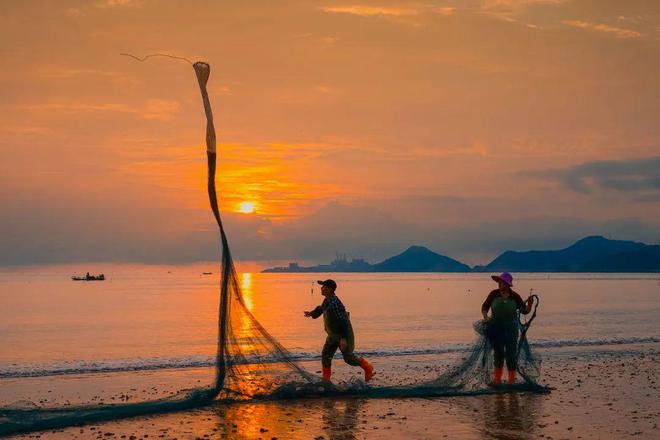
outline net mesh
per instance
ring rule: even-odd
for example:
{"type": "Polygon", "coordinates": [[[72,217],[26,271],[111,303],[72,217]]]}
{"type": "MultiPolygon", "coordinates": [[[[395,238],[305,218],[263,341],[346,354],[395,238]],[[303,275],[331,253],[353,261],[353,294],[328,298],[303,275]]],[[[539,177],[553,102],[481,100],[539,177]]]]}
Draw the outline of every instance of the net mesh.
{"type": "MultiPolygon", "coordinates": [[[[52,407],[17,405],[0,409],[0,435],[57,428],[141,415],[184,410],[206,405],[215,401],[241,401],[253,399],[280,399],[319,396],[361,395],[367,397],[388,397],[441,396],[496,393],[505,390],[488,386],[492,375],[493,349],[486,325],[482,320],[474,325],[477,335],[475,343],[459,359],[437,378],[418,384],[391,386],[385,383],[370,387],[358,380],[347,384],[333,385],[322,381],[320,377],[303,369],[294,358],[259,322],[249,310],[243,297],[219,209],[215,185],[216,161],[216,138],[210,101],[206,88],[211,68],[207,63],[197,62],[193,66],[199,85],[207,122],[206,139],[208,166],[208,193],[211,208],[219,229],[221,248],[221,278],[219,290],[218,336],[214,383],[210,386],[184,390],[172,396],[144,402],[113,404],[52,407]]],[[[518,369],[523,381],[505,389],[543,392],[548,391],[536,382],[539,372],[539,364],[526,339],[527,330],[536,315],[538,300],[536,296],[534,311],[526,323],[519,322],[518,369]]]]}

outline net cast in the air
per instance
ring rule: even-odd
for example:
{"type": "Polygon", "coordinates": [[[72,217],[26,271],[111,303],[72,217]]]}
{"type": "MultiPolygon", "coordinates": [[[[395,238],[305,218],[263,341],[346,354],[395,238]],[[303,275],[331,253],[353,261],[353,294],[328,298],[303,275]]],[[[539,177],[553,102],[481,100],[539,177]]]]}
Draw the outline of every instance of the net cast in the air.
{"type": "MultiPolygon", "coordinates": [[[[209,202],[219,230],[221,251],[221,278],[219,289],[218,333],[214,383],[208,386],[181,391],[172,396],[143,402],[100,405],[96,403],[75,406],[46,407],[33,404],[0,408],[0,435],[65,427],[141,415],[184,410],[207,405],[219,401],[228,402],[255,399],[277,399],[325,396],[359,395],[365,397],[455,396],[469,394],[487,394],[503,391],[488,385],[492,376],[492,346],[481,322],[476,324],[477,336],[476,342],[456,363],[436,379],[419,384],[391,386],[380,381],[375,385],[358,384],[334,385],[323,382],[320,377],[303,369],[292,356],[259,322],[247,307],[243,297],[231,254],[227,236],[220,214],[215,182],[217,154],[216,149],[216,137],[211,106],[206,86],[210,75],[210,65],[204,62],[193,63],[189,60],[164,54],[155,54],[140,58],[125,53],[141,62],[157,55],[180,59],[192,64],[199,85],[206,118],[206,136],[209,202]]],[[[527,330],[536,313],[536,307],[532,316],[524,325],[519,322],[520,334],[518,371],[525,381],[507,389],[542,392],[547,390],[536,382],[539,364],[526,339],[527,330]]]]}

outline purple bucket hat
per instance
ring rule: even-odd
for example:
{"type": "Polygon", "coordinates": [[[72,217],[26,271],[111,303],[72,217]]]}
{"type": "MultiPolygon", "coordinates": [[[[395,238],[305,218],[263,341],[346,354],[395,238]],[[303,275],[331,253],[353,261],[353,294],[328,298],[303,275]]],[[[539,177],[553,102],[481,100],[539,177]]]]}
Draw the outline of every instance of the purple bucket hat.
{"type": "Polygon", "coordinates": [[[497,281],[501,281],[505,283],[512,288],[513,284],[513,278],[511,274],[507,272],[504,272],[499,275],[500,276],[494,275],[490,277],[497,282],[497,281]]]}

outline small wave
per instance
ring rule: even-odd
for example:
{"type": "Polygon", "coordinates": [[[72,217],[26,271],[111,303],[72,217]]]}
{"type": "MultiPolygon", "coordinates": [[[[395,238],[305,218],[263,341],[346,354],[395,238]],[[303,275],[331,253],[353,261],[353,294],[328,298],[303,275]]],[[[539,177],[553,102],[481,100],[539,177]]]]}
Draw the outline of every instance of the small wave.
{"type": "MultiPolygon", "coordinates": [[[[0,378],[30,378],[67,375],[74,375],[98,373],[116,373],[142,371],[206,368],[214,367],[214,356],[197,356],[173,357],[166,358],[162,357],[93,361],[73,361],[53,363],[47,365],[39,364],[0,366],[0,378]]],[[[547,348],[580,347],[636,344],[660,343],[660,336],[643,337],[584,339],[538,340],[531,345],[535,348],[547,348]]],[[[392,357],[426,355],[438,355],[462,352],[469,349],[470,344],[453,344],[444,346],[413,348],[396,348],[380,350],[361,350],[360,353],[369,357],[392,357]]],[[[292,358],[297,361],[314,361],[319,359],[319,352],[291,352],[292,358]]]]}

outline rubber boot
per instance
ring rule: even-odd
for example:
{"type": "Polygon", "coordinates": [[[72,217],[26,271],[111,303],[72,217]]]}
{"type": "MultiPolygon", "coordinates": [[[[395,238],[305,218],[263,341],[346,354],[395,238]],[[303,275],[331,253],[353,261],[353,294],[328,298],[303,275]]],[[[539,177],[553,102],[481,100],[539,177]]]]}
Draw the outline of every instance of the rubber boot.
{"type": "Polygon", "coordinates": [[[322,377],[324,381],[328,381],[329,383],[331,376],[331,367],[322,367],[322,377]]]}
{"type": "Polygon", "coordinates": [[[494,371],[494,375],[493,384],[495,385],[499,385],[502,383],[503,371],[503,367],[495,367],[494,371]]]}
{"type": "Polygon", "coordinates": [[[369,382],[373,376],[374,374],[374,368],[365,358],[361,358],[360,361],[360,365],[363,370],[364,370],[365,376],[365,382],[369,382]]]}
{"type": "Polygon", "coordinates": [[[508,370],[508,384],[512,384],[515,383],[516,377],[516,370],[508,370]]]}

